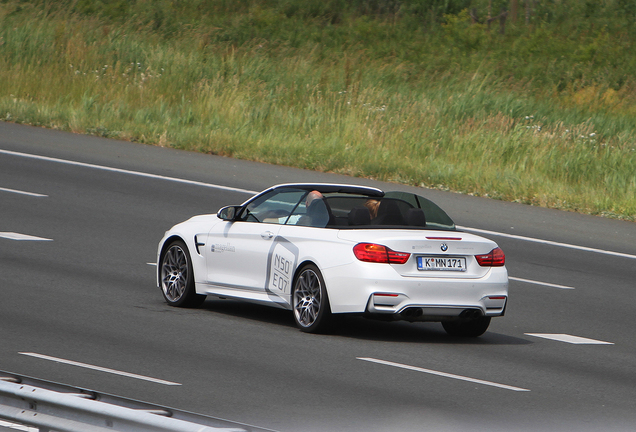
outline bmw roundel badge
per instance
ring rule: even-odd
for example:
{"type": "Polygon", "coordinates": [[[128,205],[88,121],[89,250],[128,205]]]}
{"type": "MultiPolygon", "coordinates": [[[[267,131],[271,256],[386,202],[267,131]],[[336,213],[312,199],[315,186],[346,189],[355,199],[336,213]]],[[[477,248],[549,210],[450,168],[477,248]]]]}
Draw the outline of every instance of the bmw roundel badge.
{"type": "Polygon", "coordinates": [[[449,249],[448,248],[447,244],[443,243],[441,245],[441,249],[444,253],[445,252],[449,249]]]}

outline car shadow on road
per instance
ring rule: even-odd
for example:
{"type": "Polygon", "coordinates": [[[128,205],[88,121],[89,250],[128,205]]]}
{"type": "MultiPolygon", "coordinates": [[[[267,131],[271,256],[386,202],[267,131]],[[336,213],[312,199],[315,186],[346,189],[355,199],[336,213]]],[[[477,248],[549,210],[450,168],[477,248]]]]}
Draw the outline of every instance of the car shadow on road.
{"type": "Polygon", "coordinates": [[[404,321],[395,321],[391,322],[379,321],[358,316],[342,317],[336,334],[340,336],[363,340],[368,340],[386,342],[427,343],[452,344],[475,345],[520,345],[531,344],[532,342],[521,338],[491,331],[487,331],[484,335],[475,338],[467,337],[454,337],[447,334],[440,323],[434,322],[417,322],[411,323],[404,321]]]}
{"type": "Polygon", "coordinates": [[[201,309],[220,314],[253,321],[257,321],[291,328],[294,329],[295,327],[291,311],[247,302],[228,299],[218,299],[208,297],[201,307],[201,309]]]}
{"type": "MultiPolygon", "coordinates": [[[[488,331],[480,337],[472,338],[453,337],[446,334],[440,323],[430,323],[398,321],[390,322],[371,319],[356,315],[338,316],[336,328],[332,334],[326,336],[385,342],[427,343],[479,345],[521,345],[532,344],[529,340],[493,331],[488,331]]],[[[248,320],[262,322],[288,328],[293,331],[297,331],[293,319],[291,311],[238,301],[231,300],[209,299],[200,307],[207,311],[248,320]]]]}

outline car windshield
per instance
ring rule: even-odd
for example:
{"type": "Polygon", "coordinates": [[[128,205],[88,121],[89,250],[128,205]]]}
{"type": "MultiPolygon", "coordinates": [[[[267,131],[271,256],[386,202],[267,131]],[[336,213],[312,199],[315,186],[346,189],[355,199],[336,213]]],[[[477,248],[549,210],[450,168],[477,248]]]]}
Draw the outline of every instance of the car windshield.
{"type": "Polygon", "coordinates": [[[373,196],[359,193],[325,192],[292,188],[282,188],[267,192],[247,204],[242,213],[240,220],[248,222],[258,222],[326,228],[347,229],[418,229],[455,230],[455,224],[445,212],[430,200],[418,195],[402,192],[389,192],[381,196],[373,196]]]}

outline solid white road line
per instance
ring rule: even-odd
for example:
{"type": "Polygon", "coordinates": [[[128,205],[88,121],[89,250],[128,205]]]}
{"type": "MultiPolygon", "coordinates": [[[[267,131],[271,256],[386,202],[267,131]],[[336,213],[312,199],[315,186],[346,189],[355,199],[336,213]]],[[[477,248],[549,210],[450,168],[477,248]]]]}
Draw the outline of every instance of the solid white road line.
{"type": "Polygon", "coordinates": [[[23,241],[21,240],[30,241],[52,241],[52,239],[50,239],[34,236],[23,234],[12,232],[0,232],[0,238],[4,238],[14,240],[18,240],[23,241]]]}
{"type": "Polygon", "coordinates": [[[411,370],[426,373],[449,378],[466,381],[479,384],[515,391],[530,391],[530,390],[512,386],[476,379],[432,370],[398,363],[371,358],[364,358],[358,357],[356,359],[371,362],[386,365],[411,370]]]}
{"type": "Polygon", "coordinates": [[[540,285],[557,288],[562,289],[576,289],[573,287],[549,283],[530,280],[521,278],[513,277],[509,276],[509,280],[512,280],[527,283],[540,285]]]}
{"type": "Polygon", "coordinates": [[[458,229],[475,232],[481,234],[486,234],[505,237],[520,240],[555,246],[603,254],[627,258],[636,259],[636,255],[628,254],[581,246],[563,243],[521,236],[473,228],[457,226],[458,229]]]}
{"type": "Polygon", "coordinates": [[[574,344],[583,344],[606,345],[614,345],[614,343],[585,338],[581,337],[564,334],[552,334],[530,333],[525,333],[526,335],[531,336],[547,339],[574,344]]]}
{"type": "Polygon", "coordinates": [[[32,357],[53,361],[60,363],[76,366],[99,371],[118,375],[138,379],[171,386],[180,386],[182,384],[159,379],[149,377],[116,370],[83,363],[54,357],[30,352],[20,352],[19,354],[32,357]]]}
{"type": "MultiPolygon", "coordinates": [[[[134,171],[98,165],[79,162],[56,158],[5,150],[0,149],[0,154],[4,154],[60,163],[71,165],[91,168],[139,176],[144,177],[172,181],[187,184],[243,193],[252,195],[259,192],[255,191],[201,182],[134,171]]],[[[636,259],[636,255],[622,253],[580,246],[521,236],[508,234],[468,227],[457,226],[457,228],[468,231],[484,234],[507,237],[519,240],[534,242],[551,245],[610,255],[636,259]]]]}
{"type": "Polygon", "coordinates": [[[0,191],[8,192],[13,193],[19,194],[36,197],[48,197],[48,195],[23,191],[5,188],[0,187],[0,191]]]}
{"type": "Polygon", "coordinates": [[[69,165],[79,166],[107,171],[139,176],[149,178],[165,180],[181,183],[206,187],[230,191],[244,193],[252,195],[258,192],[239,188],[228,187],[220,185],[201,182],[177,178],[158,175],[122,169],[98,165],[73,161],[62,159],[43,156],[24,153],[5,150],[0,149],[0,153],[40,160],[61,163],[69,165]]]}

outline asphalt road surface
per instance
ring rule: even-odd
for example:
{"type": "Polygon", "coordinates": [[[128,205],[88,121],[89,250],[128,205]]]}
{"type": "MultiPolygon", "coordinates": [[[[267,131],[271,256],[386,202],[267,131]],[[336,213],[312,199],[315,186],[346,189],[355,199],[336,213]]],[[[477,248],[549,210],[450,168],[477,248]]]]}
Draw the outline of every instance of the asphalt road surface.
{"type": "Polygon", "coordinates": [[[504,430],[625,431],[636,428],[636,224],[442,192],[408,187],[73,134],[0,122],[0,369],[11,372],[282,431],[504,430]],[[201,308],[188,310],[167,307],[155,282],[156,245],[166,229],[196,214],[213,213],[226,204],[238,204],[269,185],[301,181],[346,182],[419,192],[436,202],[463,228],[483,230],[505,250],[511,280],[507,316],[494,319],[486,335],[468,341],[447,336],[439,323],[384,323],[351,316],[335,335],[311,335],[298,332],[288,311],[224,300],[207,300],[201,308]]]}

